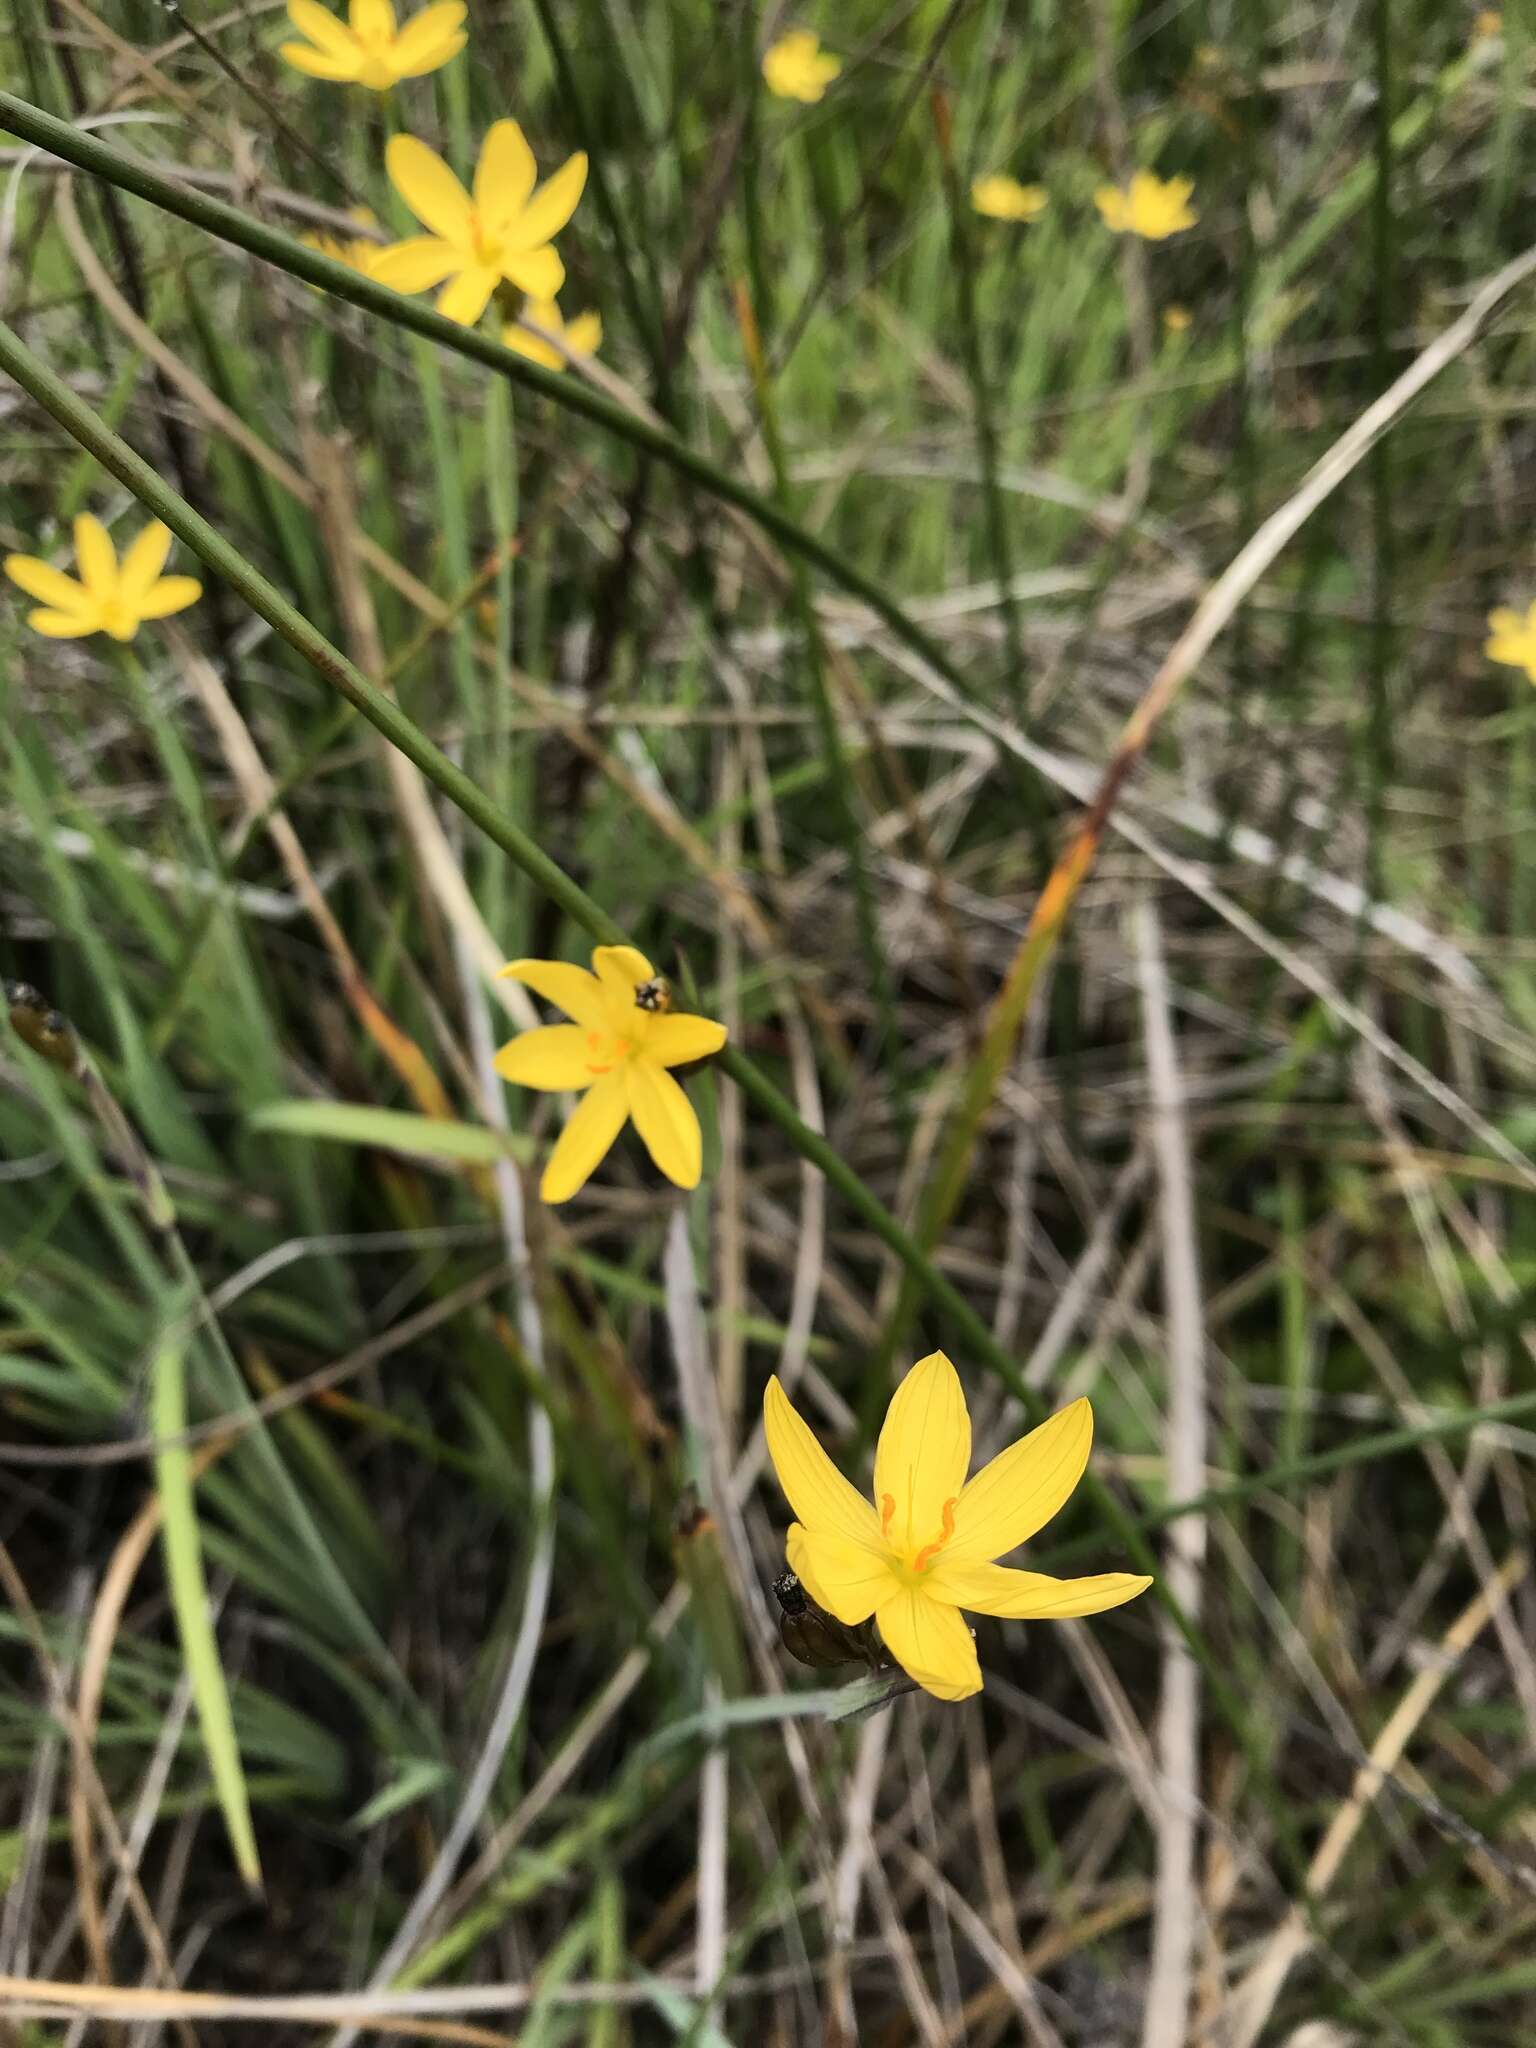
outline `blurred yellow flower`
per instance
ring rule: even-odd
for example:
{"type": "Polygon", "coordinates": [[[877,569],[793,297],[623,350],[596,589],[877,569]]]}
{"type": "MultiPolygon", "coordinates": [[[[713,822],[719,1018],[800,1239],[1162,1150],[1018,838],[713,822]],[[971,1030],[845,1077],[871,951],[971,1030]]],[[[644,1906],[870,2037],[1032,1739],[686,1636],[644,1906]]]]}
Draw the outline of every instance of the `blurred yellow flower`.
{"type": "MultiPolygon", "coordinates": [[[[302,236],[303,243],[331,259],[342,263],[366,276],[371,276],[377,260],[383,252],[384,245],[371,236],[365,235],[354,238],[344,238],[338,234],[316,231],[302,236]]],[[[375,229],[379,224],[373,211],[363,205],[348,209],[349,216],[360,228],[375,229]]]]}
{"type": "Polygon", "coordinates": [[[290,21],[308,41],[283,43],[278,52],[288,63],[306,74],[330,81],[354,83],[379,92],[388,91],[405,78],[427,74],[441,67],[465,47],[467,36],[463,26],[467,10],[463,0],[437,0],[398,28],[392,0],[350,0],[348,25],[314,0],[287,0],[290,21]]]}
{"type": "Polygon", "coordinates": [[[1178,176],[1164,182],[1151,172],[1138,169],[1124,189],[1107,184],[1095,193],[1095,202],[1107,227],[1115,232],[1127,232],[1158,242],[1195,225],[1199,215],[1187,204],[1194,188],[1192,179],[1178,176]]]}
{"type": "Polygon", "coordinates": [[[1523,668],[1530,679],[1536,683],[1536,602],[1532,602],[1525,615],[1508,608],[1497,608],[1487,617],[1490,634],[1484,649],[1486,656],[1496,662],[1523,668]]]}
{"type": "Polygon", "coordinates": [[[52,638],[78,638],[104,631],[121,642],[132,641],[141,623],[180,611],[199,599],[203,586],[193,577],[161,575],[174,537],[166,525],[154,521],[139,534],[120,562],[106,528],[91,514],[77,516],[73,529],[79,581],[41,559],[19,554],[8,555],[3,564],[5,574],[29,596],[39,600],[43,608],[29,613],[27,623],[38,632],[52,638]]]}
{"type": "Polygon", "coordinates": [[[1491,8],[1480,11],[1473,21],[1473,40],[1483,40],[1499,37],[1503,29],[1503,18],[1500,10],[1491,8]]]}
{"type": "Polygon", "coordinates": [[[841,60],[822,50],[817,35],[809,30],[794,30],[785,34],[765,52],[761,67],[763,79],[771,92],[778,96],[813,104],[821,99],[827,87],[842,71],[841,60]]]}
{"type": "Polygon", "coordinates": [[[496,1056],[497,1071],[508,1081],[538,1090],[582,1090],[582,1098],[551,1153],[541,1180],[540,1194],[547,1203],[563,1203],[581,1188],[609,1150],[627,1120],[632,1120],[654,1163],[668,1179],[684,1189],[698,1186],[702,1165],[702,1137],[696,1113],[669,1069],[713,1055],[726,1043],[726,1027],[703,1017],[671,1012],[668,987],[641,953],[629,946],[601,946],[592,953],[594,973],[567,963],[522,959],[501,970],[565,1012],[572,1023],[534,1028],[505,1045],[496,1056]]]}
{"type": "Polygon", "coordinates": [[[1165,307],[1162,316],[1164,328],[1169,334],[1181,334],[1189,329],[1193,315],[1185,305],[1173,303],[1165,307]]]}
{"type": "MultiPolygon", "coordinates": [[[[566,324],[553,298],[526,301],[522,315],[547,333],[561,337],[572,356],[581,357],[593,356],[602,342],[601,316],[595,311],[586,311],[566,324]]],[[[502,330],[503,345],[553,372],[566,368],[566,359],[551,343],[518,322],[509,322],[502,330]]]]}
{"type": "Polygon", "coordinates": [[[1032,222],[1045,210],[1049,202],[1047,191],[1039,185],[1026,185],[1006,174],[994,173],[977,178],[971,185],[971,198],[974,210],[990,218],[1020,222],[1032,222]]]}
{"type": "Polygon", "coordinates": [[[960,1609],[1014,1618],[1070,1618],[1104,1611],[1136,1596],[1152,1582],[1144,1576],[1116,1573],[1066,1580],[1000,1566],[993,1561],[1036,1534],[1065,1504],[1085,1470],[1093,1438],[1089,1401],[1077,1400],[993,1459],[968,1481],[972,1429],[963,1390],[950,1360],[936,1351],[909,1370],[891,1400],[876,1449],[873,1489],[879,1512],[841,1475],[773,1376],[764,1397],[764,1422],[769,1455],[797,1519],[787,1532],[786,1559],[813,1600],[847,1627],[875,1618],[887,1649],[912,1679],[941,1700],[963,1700],[983,1686],[974,1643],[960,1609]]]}
{"type": "Polygon", "coordinates": [[[570,219],[585,185],[588,157],[578,151],[538,189],[535,159],[518,123],[506,118],[490,127],[482,148],[471,197],[440,156],[414,137],[397,134],[386,147],[386,167],[397,192],[429,232],[390,246],[374,260],[372,277],[402,292],[415,293],[447,281],[436,302],[436,311],[461,324],[477,323],[498,284],[506,280],[537,300],[554,299],[564,281],[564,267],[550,240],[570,219]]]}

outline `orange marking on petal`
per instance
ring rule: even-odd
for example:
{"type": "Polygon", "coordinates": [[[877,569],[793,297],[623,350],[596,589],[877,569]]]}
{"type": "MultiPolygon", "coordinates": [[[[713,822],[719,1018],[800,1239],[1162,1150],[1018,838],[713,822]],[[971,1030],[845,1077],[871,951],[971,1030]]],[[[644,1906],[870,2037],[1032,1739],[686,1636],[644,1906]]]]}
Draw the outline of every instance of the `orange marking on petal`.
{"type": "Polygon", "coordinates": [[[896,1504],[893,1496],[889,1493],[884,1493],[881,1498],[881,1527],[883,1535],[888,1535],[891,1523],[894,1517],[896,1504]]]}
{"type": "Polygon", "coordinates": [[[939,1537],[922,1548],[913,1559],[912,1568],[917,1573],[928,1568],[935,1555],[954,1534],[957,1497],[951,1497],[942,1506],[942,1529],[939,1537]]]}

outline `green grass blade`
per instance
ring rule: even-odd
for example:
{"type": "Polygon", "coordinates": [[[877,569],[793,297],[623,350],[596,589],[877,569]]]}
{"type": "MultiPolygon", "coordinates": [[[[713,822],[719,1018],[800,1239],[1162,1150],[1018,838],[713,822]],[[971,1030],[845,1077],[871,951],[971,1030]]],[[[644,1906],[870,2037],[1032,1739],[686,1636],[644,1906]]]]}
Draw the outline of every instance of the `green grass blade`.
{"type": "MultiPolygon", "coordinates": [[[[155,1457],[156,1482],[162,1506],[162,1542],[171,1601],[210,1770],[238,1870],[248,1886],[259,1891],[262,1879],[249,1798],[209,1604],[195,1502],[190,1449],[182,1443],[168,1443],[155,1457]]],[[[184,1348],[176,1336],[163,1339],[152,1365],[151,1411],[153,1432],[160,1439],[178,1438],[188,1424],[184,1348]]]]}

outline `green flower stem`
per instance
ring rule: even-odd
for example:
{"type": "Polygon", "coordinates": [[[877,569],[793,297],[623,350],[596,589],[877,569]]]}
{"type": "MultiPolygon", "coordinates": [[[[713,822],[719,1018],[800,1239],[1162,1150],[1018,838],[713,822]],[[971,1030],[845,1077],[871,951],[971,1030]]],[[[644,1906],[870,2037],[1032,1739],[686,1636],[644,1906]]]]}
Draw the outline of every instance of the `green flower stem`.
{"type": "Polygon", "coordinates": [[[647,451],[724,503],[737,507],[789,552],[802,558],[872,610],[900,640],[969,699],[973,693],[964,674],[878,583],[761,493],[739,481],[666,429],[623,408],[577,377],[549,371],[517,355],[481,331],[444,319],[427,305],[387,288],[209,195],[192,190],[97,138],[0,90],[0,127],[325,291],[501,373],[580,414],[632,446],[647,451]]]}

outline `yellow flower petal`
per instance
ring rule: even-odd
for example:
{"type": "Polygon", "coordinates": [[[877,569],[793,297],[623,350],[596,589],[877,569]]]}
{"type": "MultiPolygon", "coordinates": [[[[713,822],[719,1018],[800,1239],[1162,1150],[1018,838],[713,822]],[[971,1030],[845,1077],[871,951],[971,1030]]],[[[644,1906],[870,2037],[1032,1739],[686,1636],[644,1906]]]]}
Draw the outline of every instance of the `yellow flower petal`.
{"type": "Polygon", "coordinates": [[[941,1557],[927,1576],[925,1588],[930,1597],[968,1610],[1006,1618],[1064,1619],[1100,1613],[1130,1600],[1152,1585],[1150,1577],[1116,1572],[1067,1580],[987,1563],[954,1565],[941,1557]]]}
{"type": "Polygon", "coordinates": [[[776,1375],[769,1380],[764,1399],[764,1425],[768,1450],[780,1484],[799,1522],[810,1532],[834,1536],[882,1556],[886,1554],[874,1509],[839,1471],[787,1397],[776,1375]]]}
{"type": "Polygon", "coordinates": [[[169,528],[159,521],[154,521],[144,528],[124,553],[119,572],[119,592],[129,605],[137,605],[159,578],[169,555],[174,537],[169,528]]]}
{"type": "Polygon", "coordinates": [[[488,228],[499,229],[520,215],[534,191],[537,179],[536,160],[519,124],[510,118],[497,121],[486,133],[474,179],[474,202],[488,228]]]}
{"type": "Polygon", "coordinates": [[[874,1470],[875,1501],[888,1542],[896,1552],[908,1556],[942,1539],[946,1510],[953,1513],[966,1479],[971,1453],[971,1425],[964,1394],[952,1364],[942,1352],[934,1352],[912,1367],[900,1383],[889,1405],[877,1446],[874,1470]]]}
{"type": "Polygon", "coordinates": [[[702,1137],[698,1117],[678,1083],[666,1071],[648,1062],[642,1055],[629,1059],[625,1069],[630,1113],[654,1163],[669,1180],[683,1189],[697,1187],[702,1171],[702,1137]]]}
{"type": "Polygon", "coordinates": [[[954,1513],[954,1534],[944,1547],[940,1562],[948,1566],[996,1559],[1030,1538],[1060,1510],[1077,1486],[1087,1463],[1092,1441],[1092,1411],[1087,1398],[1078,1399],[990,1461],[961,1490],[954,1513]]]}
{"type": "Polygon", "coordinates": [[[101,629],[95,613],[69,612],[46,609],[37,609],[28,614],[27,623],[34,630],[47,637],[62,638],[85,637],[101,629]]]}
{"type": "MultiPolygon", "coordinates": [[[[581,197],[588,174],[588,160],[585,152],[577,152],[566,161],[533,195],[507,227],[507,245],[513,252],[520,253],[542,247],[569,222],[581,197]]],[[[540,296],[555,296],[554,290],[540,296]]],[[[533,287],[524,285],[523,289],[533,291],[533,287]]]]}
{"type": "Polygon", "coordinates": [[[461,259],[447,242],[431,235],[407,239],[379,250],[370,262],[369,271],[375,279],[400,292],[418,292],[439,284],[457,268],[461,259]]]}
{"type": "Polygon", "coordinates": [[[568,324],[565,330],[565,339],[573,355],[583,357],[595,355],[601,344],[602,336],[602,323],[600,315],[595,311],[588,310],[579,315],[568,324]]]}
{"type": "Polygon", "coordinates": [[[510,963],[500,971],[500,977],[518,981],[558,1007],[586,1030],[608,1031],[609,1027],[608,1005],[601,984],[587,970],[565,962],[520,959],[510,963]]]}
{"type": "Polygon", "coordinates": [[[664,1068],[670,1068],[713,1055],[723,1047],[728,1034],[725,1026],[712,1020],[686,1013],[669,1014],[652,1017],[644,1043],[645,1057],[664,1068]]]}
{"type": "Polygon", "coordinates": [[[566,274],[562,260],[551,246],[518,253],[505,253],[502,259],[502,275],[510,282],[529,295],[537,297],[555,297],[563,286],[566,274]]]}
{"type": "Polygon", "coordinates": [[[932,1695],[947,1701],[958,1701],[981,1691],[982,1681],[973,1638],[957,1609],[934,1600],[922,1591],[906,1590],[877,1610],[878,1628],[888,1650],[905,1671],[932,1695]]]}
{"type": "Polygon", "coordinates": [[[359,53],[339,54],[315,49],[305,43],[287,42],[279,46],[279,55],[291,66],[309,75],[331,82],[356,82],[361,61],[359,53]]]}
{"type": "Polygon", "coordinates": [[[400,77],[419,76],[439,68],[464,48],[468,38],[463,28],[467,10],[461,0],[441,0],[441,4],[428,6],[404,25],[394,42],[391,60],[400,77]]]}
{"type": "Polygon", "coordinates": [[[548,1204],[562,1203],[578,1191],[608,1152],[628,1117],[628,1103],[622,1075],[616,1072],[598,1079],[582,1098],[555,1145],[541,1179],[541,1198],[548,1204]]]}
{"type": "Polygon", "coordinates": [[[638,949],[628,946],[599,946],[592,953],[593,970],[605,990],[616,1002],[623,1013],[632,1009],[634,990],[657,976],[654,966],[638,949]]]}
{"type": "Polygon", "coordinates": [[[1002,220],[1028,222],[1038,217],[1048,204],[1048,193],[1039,185],[1025,185],[1007,174],[995,173],[974,179],[971,188],[972,208],[985,216],[1002,220]]]}
{"type": "Polygon", "coordinates": [[[1489,613],[1487,622],[1491,632],[1496,635],[1515,635],[1522,631],[1525,625],[1525,621],[1521,614],[1511,608],[1499,607],[1489,613]]]}
{"type": "Polygon", "coordinates": [[[102,523],[91,514],[85,513],[75,517],[73,528],[76,555],[82,581],[92,596],[100,599],[111,598],[117,591],[117,559],[111,539],[102,523]]]}
{"type": "Polygon", "coordinates": [[[338,57],[356,56],[356,42],[344,23],[316,0],[288,0],[287,13],[295,28],[320,50],[338,57]]]}
{"type": "Polygon", "coordinates": [[[597,1077],[593,1072],[589,1033],[577,1024],[567,1024],[530,1029],[501,1048],[495,1056],[496,1071],[506,1080],[525,1087],[544,1090],[576,1090],[589,1088],[597,1077]]]}
{"type": "Polygon", "coordinates": [[[874,1550],[825,1531],[813,1537],[799,1522],[791,1525],[786,1537],[786,1556],[791,1570],[799,1577],[814,1601],[846,1626],[858,1626],[898,1589],[889,1561],[874,1550]]]}
{"type": "Polygon", "coordinates": [[[478,265],[465,268],[445,286],[435,302],[435,310],[446,318],[467,326],[474,325],[480,318],[489,302],[498,280],[496,272],[487,267],[478,265]]]}
{"type": "Polygon", "coordinates": [[[391,0],[350,0],[349,19],[353,33],[363,40],[392,41],[396,29],[396,16],[391,0]]]}
{"type": "Polygon", "coordinates": [[[386,169],[399,195],[427,228],[458,246],[469,248],[473,232],[472,206],[468,194],[442,158],[416,138],[408,135],[393,136],[386,147],[386,169]]]}
{"type": "Polygon", "coordinates": [[[3,566],[5,574],[25,593],[47,605],[66,611],[83,609],[92,602],[90,595],[80,582],[43,560],[19,554],[6,556],[3,566]]]}
{"type": "Polygon", "coordinates": [[[147,620],[168,616],[189,606],[202,596],[202,585],[196,578],[180,575],[162,578],[133,606],[140,620],[147,620]]]}
{"type": "Polygon", "coordinates": [[[553,372],[562,372],[566,367],[565,359],[552,345],[519,324],[509,323],[502,331],[502,344],[513,352],[553,372]]]}
{"type": "Polygon", "coordinates": [[[1127,224],[1127,203],[1125,195],[1115,186],[1102,186],[1095,191],[1094,201],[1107,227],[1116,232],[1123,231],[1127,224]]]}

